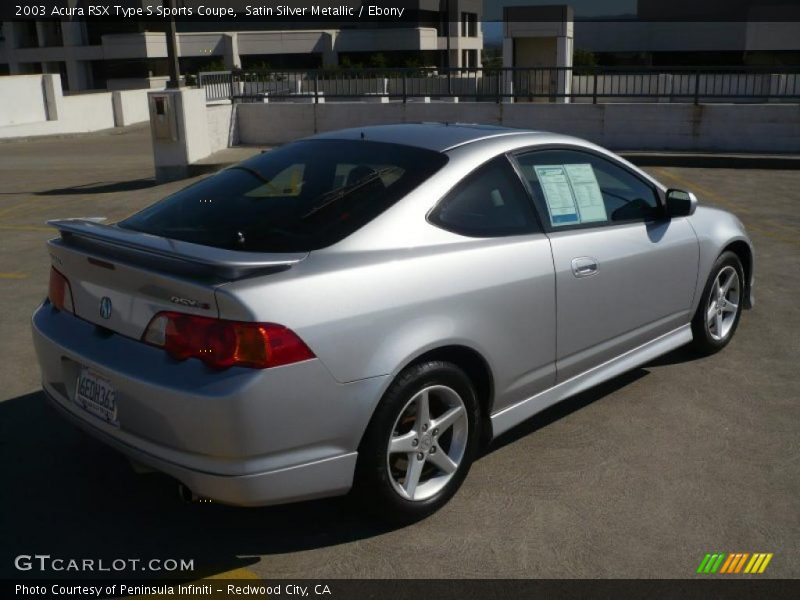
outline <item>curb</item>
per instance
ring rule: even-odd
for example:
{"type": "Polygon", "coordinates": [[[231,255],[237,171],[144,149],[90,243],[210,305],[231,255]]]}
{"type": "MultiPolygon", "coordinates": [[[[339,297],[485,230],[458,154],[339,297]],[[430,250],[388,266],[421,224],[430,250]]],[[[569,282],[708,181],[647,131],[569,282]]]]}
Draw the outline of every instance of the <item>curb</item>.
{"type": "Polygon", "coordinates": [[[211,174],[233,165],[237,163],[234,162],[217,162],[213,163],[192,163],[187,166],[187,178],[194,177],[202,175],[211,174]]]}
{"type": "Polygon", "coordinates": [[[90,131],[51,133],[39,135],[0,138],[0,144],[20,142],[42,142],[64,140],[79,139],[101,135],[106,136],[113,136],[124,135],[131,131],[139,129],[144,129],[148,124],[146,121],[125,126],[114,127],[90,131]]]}
{"type": "MultiPolygon", "coordinates": [[[[722,154],[700,153],[622,151],[617,153],[630,162],[640,167],[654,166],[669,167],[748,169],[785,170],[800,170],[800,155],[779,154],[767,155],[745,154],[722,154]]],[[[224,161],[216,161],[212,163],[193,163],[188,166],[189,176],[195,176],[209,174],[230,166],[237,163],[224,161]]]]}
{"type": "Polygon", "coordinates": [[[729,154],[683,153],[621,151],[619,155],[637,166],[656,166],[702,168],[759,169],[792,170],[800,170],[800,155],[785,155],[729,154]]]}

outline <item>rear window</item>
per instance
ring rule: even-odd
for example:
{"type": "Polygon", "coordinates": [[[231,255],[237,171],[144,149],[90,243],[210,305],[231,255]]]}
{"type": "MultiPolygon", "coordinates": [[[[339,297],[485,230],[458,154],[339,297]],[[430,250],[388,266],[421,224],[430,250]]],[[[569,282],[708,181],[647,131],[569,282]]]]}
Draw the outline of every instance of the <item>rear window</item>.
{"type": "Polygon", "coordinates": [[[362,227],[427,179],[448,161],[444,154],[413,147],[360,140],[311,140],[296,142],[257,156],[218,173],[174,194],[119,223],[120,227],[183,241],[233,250],[260,252],[293,252],[314,250],[336,243],[362,227]]]}

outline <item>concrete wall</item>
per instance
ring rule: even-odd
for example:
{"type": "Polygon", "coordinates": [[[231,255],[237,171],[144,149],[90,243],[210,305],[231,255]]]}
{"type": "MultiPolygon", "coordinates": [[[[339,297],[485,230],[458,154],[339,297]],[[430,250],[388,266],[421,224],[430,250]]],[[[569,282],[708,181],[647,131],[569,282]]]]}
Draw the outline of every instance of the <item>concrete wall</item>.
{"type": "Polygon", "coordinates": [[[375,124],[432,121],[485,123],[558,132],[584,138],[613,149],[628,150],[721,151],[734,152],[800,152],[800,105],[778,104],[744,105],[720,104],[592,104],[482,103],[344,103],[300,104],[271,102],[267,104],[242,104],[237,107],[236,124],[240,143],[269,145],[284,143],[322,131],[375,124]]]}
{"type": "Polygon", "coordinates": [[[174,111],[176,130],[174,137],[159,137],[155,135],[155,121],[151,121],[151,130],[154,134],[152,138],[156,180],[160,182],[184,178],[188,176],[188,165],[204,158],[212,153],[208,123],[209,110],[206,104],[204,90],[196,88],[180,88],[156,92],[148,92],[148,100],[160,98],[169,106],[169,112],[174,111]]]}
{"type": "MultiPolygon", "coordinates": [[[[272,103],[268,104],[242,104],[237,107],[237,127],[240,143],[245,144],[280,144],[305,136],[312,135],[317,132],[316,119],[317,107],[324,105],[281,103],[272,103]]],[[[386,119],[391,116],[387,112],[386,119]]],[[[365,108],[369,105],[363,104],[365,108]]]]}
{"type": "Polygon", "coordinates": [[[112,92],[84,94],[64,97],[58,121],[62,126],[62,132],[89,131],[111,128],[115,126],[112,92]]]}
{"type": "Polygon", "coordinates": [[[0,77],[0,138],[28,137],[46,135],[88,132],[147,121],[149,117],[147,102],[147,90],[134,90],[79,94],[64,96],[62,92],[60,76],[56,74],[0,77]]]}
{"type": "Polygon", "coordinates": [[[47,120],[47,108],[43,88],[43,79],[41,75],[23,75],[19,76],[0,76],[0,126],[21,124],[47,120]]]}
{"type": "Polygon", "coordinates": [[[112,95],[114,122],[115,126],[125,126],[141,122],[147,121],[149,117],[147,94],[149,90],[142,89],[138,90],[113,91],[112,95]]]}
{"type": "Polygon", "coordinates": [[[229,101],[224,103],[214,104],[206,106],[207,123],[209,142],[209,151],[212,153],[239,144],[238,131],[235,125],[234,111],[238,110],[238,105],[232,105],[229,101]]]}

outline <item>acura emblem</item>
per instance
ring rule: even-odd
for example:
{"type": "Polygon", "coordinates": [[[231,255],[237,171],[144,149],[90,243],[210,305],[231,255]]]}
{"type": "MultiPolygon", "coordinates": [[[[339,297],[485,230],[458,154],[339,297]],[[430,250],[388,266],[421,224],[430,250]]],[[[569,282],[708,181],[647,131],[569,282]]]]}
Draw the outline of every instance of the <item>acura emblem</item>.
{"type": "Polygon", "coordinates": [[[109,319],[111,315],[112,311],[112,303],[109,297],[103,296],[100,302],[100,316],[105,319],[109,319]]]}

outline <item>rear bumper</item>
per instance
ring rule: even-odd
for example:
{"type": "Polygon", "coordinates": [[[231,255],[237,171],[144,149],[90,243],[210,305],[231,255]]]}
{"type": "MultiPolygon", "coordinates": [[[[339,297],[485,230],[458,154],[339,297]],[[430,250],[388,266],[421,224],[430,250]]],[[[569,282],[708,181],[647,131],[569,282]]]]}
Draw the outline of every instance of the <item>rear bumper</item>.
{"type": "Polygon", "coordinates": [[[136,447],[127,444],[97,428],[75,409],[55,398],[45,389],[46,396],[61,415],[84,431],[136,461],[175,478],[198,496],[210,498],[222,503],[240,506],[261,506],[345,494],[351,487],[357,456],[354,452],[271,471],[239,476],[227,476],[193,470],[147,453],[136,447]]]}
{"type": "Polygon", "coordinates": [[[318,359],[266,370],[235,368],[214,372],[195,359],[177,362],[158,349],[119,335],[103,333],[90,323],[43,305],[33,315],[33,335],[45,392],[60,412],[87,432],[135,460],[174,477],[198,495],[229,504],[256,506],[342,494],[351,488],[358,444],[383,390],[385,376],[341,384],[336,381],[318,359]],[[111,382],[116,390],[119,428],[104,422],[77,406],[72,399],[81,366],[89,367],[111,382]]]}

